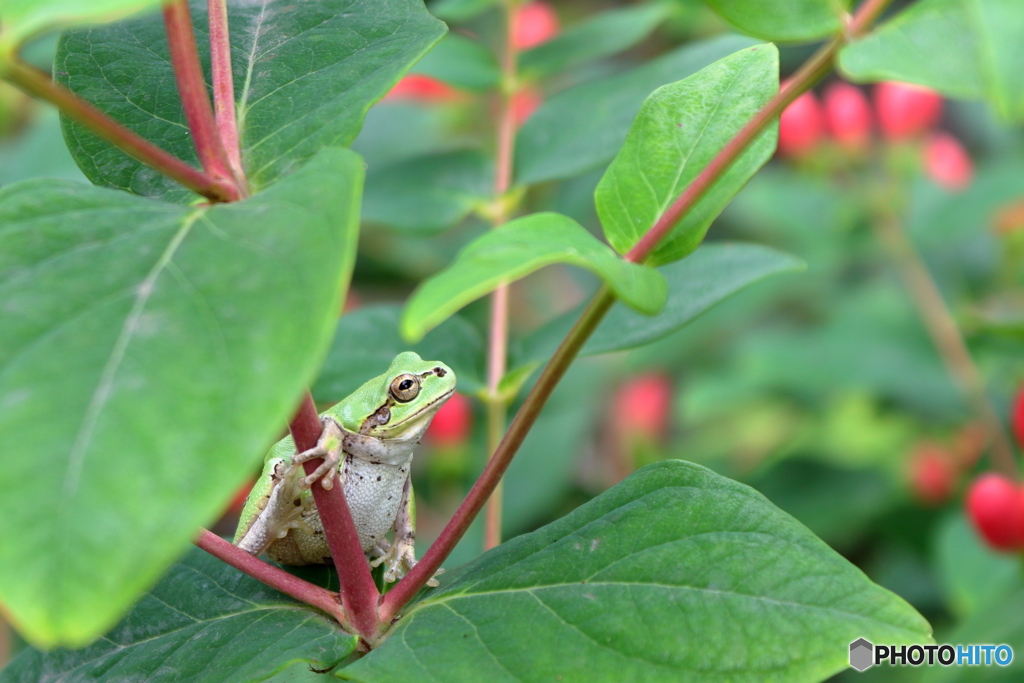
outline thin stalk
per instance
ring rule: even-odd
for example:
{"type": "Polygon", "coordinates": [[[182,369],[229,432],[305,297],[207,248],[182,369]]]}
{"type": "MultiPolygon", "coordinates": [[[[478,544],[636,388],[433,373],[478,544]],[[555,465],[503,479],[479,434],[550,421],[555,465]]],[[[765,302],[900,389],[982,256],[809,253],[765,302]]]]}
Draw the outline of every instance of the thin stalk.
{"type": "Polygon", "coordinates": [[[242,572],[300,601],[323,610],[340,622],[344,622],[344,613],[338,594],[303,580],[244,551],[206,529],[202,529],[199,536],[195,541],[195,545],[242,572]]]}
{"type": "Polygon", "coordinates": [[[384,596],[379,612],[382,623],[389,623],[402,608],[434,574],[468,528],[504,474],[514,454],[522,443],[550,395],[586,341],[614,303],[616,299],[604,285],[591,301],[573,328],[563,341],[523,403],[495,453],[453,517],[418,564],[390,591],[384,596]]]}
{"type": "Polygon", "coordinates": [[[213,177],[181,160],[126,128],[71,91],[56,83],[45,73],[23,63],[11,61],[4,64],[1,76],[27,93],[52,104],[60,109],[63,113],[130,156],[160,172],[193,191],[215,202],[227,202],[236,198],[237,190],[229,180],[213,177]]]}
{"type": "MultiPolygon", "coordinates": [[[[506,0],[503,4],[505,16],[505,31],[501,65],[502,71],[500,104],[497,119],[496,133],[495,212],[492,228],[497,229],[507,222],[509,214],[506,197],[511,185],[516,127],[514,101],[518,86],[517,66],[518,50],[514,40],[514,23],[518,0],[506,0]]],[[[500,383],[507,370],[509,284],[501,283],[492,295],[488,344],[487,424],[488,454],[493,458],[505,428],[507,403],[500,390],[500,383]]],[[[485,519],[484,549],[488,550],[501,544],[503,487],[500,479],[489,498],[485,519]]]]}
{"type": "Polygon", "coordinates": [[[240,147],[234,91],[227,4],[226,0],[208,0],[208,10],[215,119],[219,137],[225,152],[233,175],[243,194],[247,194],[247,183],[241,161],[240,147]]]}
{"type": "MultiPolygon", "coordinates": [[[[376,607],[379,595],[359,540],[357,531],[344,495],[343,486],[337,485],[328,491],[316,481],[311,487],[317,509],[339,578],[341,601],[350,623],[364,639],[371,641],[376,637],[377,629],[376,607]]],[[[311,396],[307,390],[289,427],[299,453],[315,447],[323,428],[311,396]]],[[[312,474],[321,463],[321,458],[304,463],[306,474],[312,474]]]]}
{"type": "MultiPolygon", "coordinates": [[[[182,105],[195,148],[205,171],[213,177],[222,179],[234,185],[234,178],[225,149],[222,144],[198,54],[188,0],[172,0],[164,4],[163,13],[172,64],[182,105]]],[[[241,194],[236,187],[235,198],[239,198],[241,194]]]]}
{"type": "Polygon", "coordinates": [[[1012,445],[997,411],[987,392],[985,381],[973,358],[954,317],[920,255],[907,235],[897,216],[887,209],[873,222],[876,235],[891,257],[947,370],[966,398],[972,410],[984,426],[992,446],[993,464],[1011,479],[1017,479],[1018,473],[1012,445]]]}
{"type": "MultiPolygon", "coordinates": [[[[578,353],[616,300],[606,286],[602,286],[549,362],[517,413],[496,452],[456,513],[417,566],[383,598],[379,612],[382,623],[391,621],[433,575],[464,534],[507,468],[553,390],[578,353]]],[[[786,84],[774,98],[729,142],[626,257],[635,262],[643,261],[673,225],[685,215],[702,195],[783,108],[827,73],[839,48],[848,38],[861,35],[881,13],[891,0],[866,0],[847,24],[845,35],[823,46],[786,84]],[[657,239],[650,237],[657,230],[657,239]]]]}

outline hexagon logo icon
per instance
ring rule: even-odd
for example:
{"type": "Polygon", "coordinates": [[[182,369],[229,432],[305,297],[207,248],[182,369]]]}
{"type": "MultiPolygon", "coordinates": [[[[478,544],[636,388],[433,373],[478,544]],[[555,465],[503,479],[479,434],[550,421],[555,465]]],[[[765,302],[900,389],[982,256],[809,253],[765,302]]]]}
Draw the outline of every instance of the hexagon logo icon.
{"type": "Polygon", "coordinates": [[[864,638],[860,638],[850,644],[849,657],[849,665],[861,673],[873,665],[873,644],[864,638]]]}

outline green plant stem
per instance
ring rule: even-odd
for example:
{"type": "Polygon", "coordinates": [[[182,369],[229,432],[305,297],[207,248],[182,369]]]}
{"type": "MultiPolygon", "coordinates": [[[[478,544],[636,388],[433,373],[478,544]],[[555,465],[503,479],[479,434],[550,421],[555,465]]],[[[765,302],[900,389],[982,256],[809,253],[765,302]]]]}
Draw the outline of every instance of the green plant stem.
{"type": "Polygon", "coordinates": [[[211,176],[181,160],[126,128],[69,90],[52,81],[48,75],[26,64],[12,60],[4,63],[0,76],[27,93],[52,104],[57,107],[66,115],[137,160],[157,170],[195,192],[213,201],[220,202],[230,201],[238,192],[231,182],[211,176]]]}
{"type": "Polygon", "coordinates": [[[380,610],[381,621],[386,623],[394,618],[400,610],[433,575],[472,522],[503,475],[516,451],[522,443],[550,395],[584,344],[616,300],[614,296],[606,286],[602,286],[550,360],[515,416],[499,447],[447,526],[414,569],[384,596],[380,610]]]}
{"type": "MultiPolygon", "coordinates": [[[[498,229],[507,222],[510,210],[506,197],[511,185],[516,127],[514,101],[518,87],[517,74],[518,51],[514,39],[513,25],[518,4],[516,0],[506,0],[503,4],[505,19],[504,46],[502,56],[501,102],[497,118],[496,163],[494,194],[496,206],[492,229],[498,229]]],[[[505,428],[507,400],[500,390],[500,384],[507,370],[509,284],[502,283],[492,294],[488,344],[487,424],[487,445],[489,457],[493,457],[505,428]]],[[[501,544],[503,487],[499,479],[488,501],[485,514],[484,549],[488,550],[501,544]]]]}
{"type": "MultiPolygon", "coordinates": [[[[458,510],[417,566],[383,598],[380,609],[380,620],[386,623],[392,620],[434,574],[464,534],[507,468],[555,387],[589,337],[616,300],[606,286],[602,286],[548,363],[514,418],[500,445],[458,510]]],[[[846,41],[863,34],[892,0],[866,0],[847,24],[844,35],[826,44],[801,67],[766,105],[718,154],[631,251],[626,258],[635,262],[642,262],[677,221],[687,213],[721,174],[789,103],[811,87],[827,73],[838,50],[846,41]]]]}
{"type": "Polygon", "coordinates": [[[232,172],[242,194],[247,195],[247,183],[241,160],[240,147],[234,91],[227,4],[226,0],[208,0],[209,31],[215,119],[218,133],[232,172]]]}
{"type": "Polygon", "coordinates": [[[344,613],[338,594],[303,580],[244,551],[206,529],[202,529],[199,536],[195,541],[195,545],[242,572],[300,601],[322,610],[344,624],[344,613]]]}
{"type": "Polygon", "coordinates": [[[947,370],[966,398],[972,410],[984,426],[991,444],[993,465],[1015,481],[1018,473],[1012,445],[997,411],[988,394],[984,379],[973,358],[954,317],[920,255],[907,235],[898,217],[890,210],[882,210],[873,222],[874,231],[896,267],[947,370]]]}
{"type": "MultiPolygon", "coordinates": [[[[360,543],[357,531],[344,495],[343,486],[337,485],[329,490],[323,488],[318,481],[311,488],[327,541],[338,574],[341,602],[349,619],[348,624],[368,642],[373,642],[376,637],[378,628],[376,610],[379,594],[360,543]]],[[[307,390],[289,426],[297,451],[301,452],[315,447],[322,431],[322,425],[311,395],[307,390]]],[[[312,474],[323,461],[319,458],[303,463],[306,474],[312,474]]]]}
{"type": "Polygon", "coordinates": [[[179,94],[195,148],[205,171],[211,176],[230,184],[232,188],[232,199],[237,200],[242,196],[235,183],[226,152],[221,140],[199,58],[188,0],[173,0],[164,4],[163,12],[171,59],[179,94]]]}

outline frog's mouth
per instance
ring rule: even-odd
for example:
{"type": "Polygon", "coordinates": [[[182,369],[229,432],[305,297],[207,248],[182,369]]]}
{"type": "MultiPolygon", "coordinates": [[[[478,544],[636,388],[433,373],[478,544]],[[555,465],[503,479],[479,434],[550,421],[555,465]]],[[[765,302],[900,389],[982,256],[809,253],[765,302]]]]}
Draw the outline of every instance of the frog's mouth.
{"type": "Polygon", "coordinates": [[[419,438],[442,403],[454,394],[455,389],[453,388],[421,407],[419,410],[394,423],[390,421],[391,409],[395,404],[394,400],[390,398],[373,414],[366,419],[359,433],[370,434],[377,430],[377,436],[392,439],[399,439],[408,434],[414,435],[419,438]]]}

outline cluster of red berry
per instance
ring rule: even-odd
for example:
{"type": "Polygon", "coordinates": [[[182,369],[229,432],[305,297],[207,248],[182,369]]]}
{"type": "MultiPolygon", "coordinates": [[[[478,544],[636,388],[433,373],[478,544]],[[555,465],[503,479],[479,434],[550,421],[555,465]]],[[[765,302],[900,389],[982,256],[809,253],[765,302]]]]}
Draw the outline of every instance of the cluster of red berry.
{"type": "MultiPolygon", "coordinates": [[[[537,0],[520,5],[516,10],[511,33],[511,41],[516,51],[524,51],[549,41],[560,33],[560,23],[554,8],[546,2],[537,0]]],[[[401,79],[385,97],[391,100],[403,99],[427,103],[457,103],[469,100],[468,94],[440,80],[425,74],[410,74],[401,79]]],[[[519,83],[512,98],[512,112],[517,126],[522,125],[544,101],[541,91],[531,83],[519,83]]]]}
{"type": "Polygon", "coordinates": [[[842,149],[853,152],[863,152],[871,143],[876,122],[883,139],[890,142],[924,138],[922,165],[929,177],[942,187],[952,190],[961,190],[968,186],[973,176],[973,163],[964,146],[949,133],[934,129],[942,113],[943,101],[940,95],[924,87],[893,81],[881,83],[874,87],[871,103],[862,88],[838,80],[825,87],[821,102],[813,92],[806,92],[793,101],[781,115],[778,147],[779,153],[790,158],[803,158],[816,151],[828,136],[842,149]]]}
{"type": "MultiPolygon", "coordinates": [[[[978,477],[970,486],[965,500],[967,513],[977,531],[992,548],[1004,551],[1024,551],[1024,484],[1019,484],[1000,474],[988,472],[978,477]]],[[[1011,420],[1018,444],[1024,450],[1024,388],[1016,399],[1011,420]]]]}

